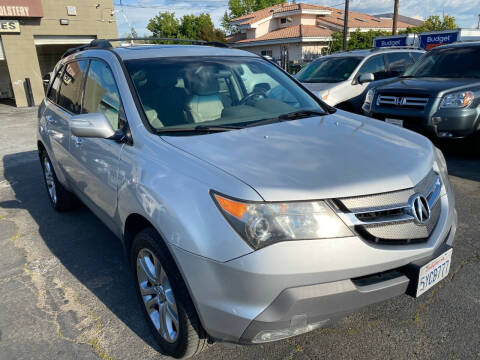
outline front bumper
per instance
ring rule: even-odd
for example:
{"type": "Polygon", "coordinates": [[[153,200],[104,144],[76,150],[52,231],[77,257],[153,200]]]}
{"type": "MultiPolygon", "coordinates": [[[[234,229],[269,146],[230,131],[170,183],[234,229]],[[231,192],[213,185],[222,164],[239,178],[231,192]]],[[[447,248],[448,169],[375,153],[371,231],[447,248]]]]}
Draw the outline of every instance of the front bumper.
{"type": "Polygon", "coordinates": [[[294,241],[279,243],[227,262],[222,263],[197,256],[173,246],[172,251],[187,283],[202,324],[209,335],[217,340],[238,343],[251,343],[275,340],[315,329],[361,307],[405,293],[410,282],[403,269],[410,264],[427,263],[446,244],[451,247],[455,236],[457,220],[453,199],[449,202],[449,196],[441,196],[441,217],[427,242],[407,245],[383,245],[373,244],[356,237],[327,240],[294,241]],[[271,337],[272,329],[285,336],[271,337]]]}
{"type": "Polygon", "coordinates": [[[469,136],[480,129],[480,109],[476,107],[463,109],[440,109],[436,111],[432,111],[428,109],[424,112],[419,110],[405,109],[381,108],[374,106],[370,112],[365,112],[365,115],[381,120],[385,120],[385,118],[392,118],[404,120],[404,127],[411,130],[427,135],[438,137],[446,137],[461,138],[469,136]]]}

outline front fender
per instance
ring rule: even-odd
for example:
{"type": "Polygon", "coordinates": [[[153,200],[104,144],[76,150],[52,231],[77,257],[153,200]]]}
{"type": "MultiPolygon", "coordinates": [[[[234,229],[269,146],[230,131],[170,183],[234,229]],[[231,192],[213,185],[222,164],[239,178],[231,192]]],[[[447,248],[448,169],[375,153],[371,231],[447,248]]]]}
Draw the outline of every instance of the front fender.
{"type": "Polygon", "coordinates": [[[162,144],[142,146],[143,153],[136,147],[125,147],[122,153],[120,173],[121,178],[118,193],[118,212],[121,223],[125,224],[126,220],[130,214],[139,214],[152,223],[168,244],[200,256],[223,262],[253,252],[252,248],[232,229],[218,209],[210,195],[211,189],[249,200],[261,200],[260,196],[252,189],[237,179],[206,163],[183,152],[160,140],[162,144]],[[145,148],[152,151],[145,154],[145,148]]]}

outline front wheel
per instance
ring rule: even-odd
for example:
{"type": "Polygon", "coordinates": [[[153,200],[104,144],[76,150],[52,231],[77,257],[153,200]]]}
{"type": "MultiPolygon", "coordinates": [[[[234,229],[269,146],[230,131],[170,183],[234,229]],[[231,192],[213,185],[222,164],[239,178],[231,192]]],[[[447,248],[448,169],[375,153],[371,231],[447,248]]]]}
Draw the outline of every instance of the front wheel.
{"type": "Polygon", "coordinates": [[[160,236],[153,228],[144,229],[135,237],[132,247],[131,260],[134,267],[137,283],[137,293],[142,304],[143,311],[147,318],[155,338],[165,354],[177,358],[188,358],[201,352],[207,345],[208,338],[200,322],[181,275],[178,270],[160,236]]]}

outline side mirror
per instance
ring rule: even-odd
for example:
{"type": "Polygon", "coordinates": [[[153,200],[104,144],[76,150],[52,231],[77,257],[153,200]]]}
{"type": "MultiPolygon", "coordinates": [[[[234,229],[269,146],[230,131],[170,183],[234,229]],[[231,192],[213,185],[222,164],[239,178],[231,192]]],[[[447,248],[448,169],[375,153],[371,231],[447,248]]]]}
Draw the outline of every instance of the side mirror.
{"type": "Polygon", "coordinates": [[[371,82],[375,80],[374,74],[370,73],[366,73],[361,75],[358,77],[358,83],[361,84],[367,83],[371,82]]]}
{"type": "Polygon", "coordinates": [[[70,121],[70,128],[72,135],[79,137],[102,138],[106,139],[112,137],[115,133],[110,124],[108,120],[103,113],[92,113],[88,114],[82,114],[73,116],[70,121]]]}

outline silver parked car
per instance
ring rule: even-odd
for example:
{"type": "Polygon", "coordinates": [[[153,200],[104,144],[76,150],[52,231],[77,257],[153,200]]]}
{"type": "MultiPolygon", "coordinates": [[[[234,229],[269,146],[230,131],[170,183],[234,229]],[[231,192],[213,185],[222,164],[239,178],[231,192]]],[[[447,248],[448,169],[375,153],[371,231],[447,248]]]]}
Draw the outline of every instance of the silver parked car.
{"type": "Polygon", "coordinates": [[[402,294],[419,296],[448,275],[457,220],[444,156],[427,138],[401,128],[329,107],[275,65],[249,52],[201,45],[136,46],[113,48],[108,41],[99,40],[68,53],[57,65],[48,92],[38,112],[38,148],[50,201],[55,210],[68,210],[78,197],[121,239],[136,277],[139,300],[163,352],[176,357],[194,356],[213,340],[247,344],[273,341],[315,330],[358,308],[402,294]]]}
{"type": "Polygon", "coordinates": [[[367,87],[369,83],[382,81],[399,76],[419,58],[425,51],[420,49],[399,47],[393,48],[377,48],[365,50],[357,50],[341,52],[322,57],[310,63],[295,76],[303,85],[328,104],[343,110],[360,113],[367,87]],[[361,95],[363,99],[356,99],[361,95]]]}

